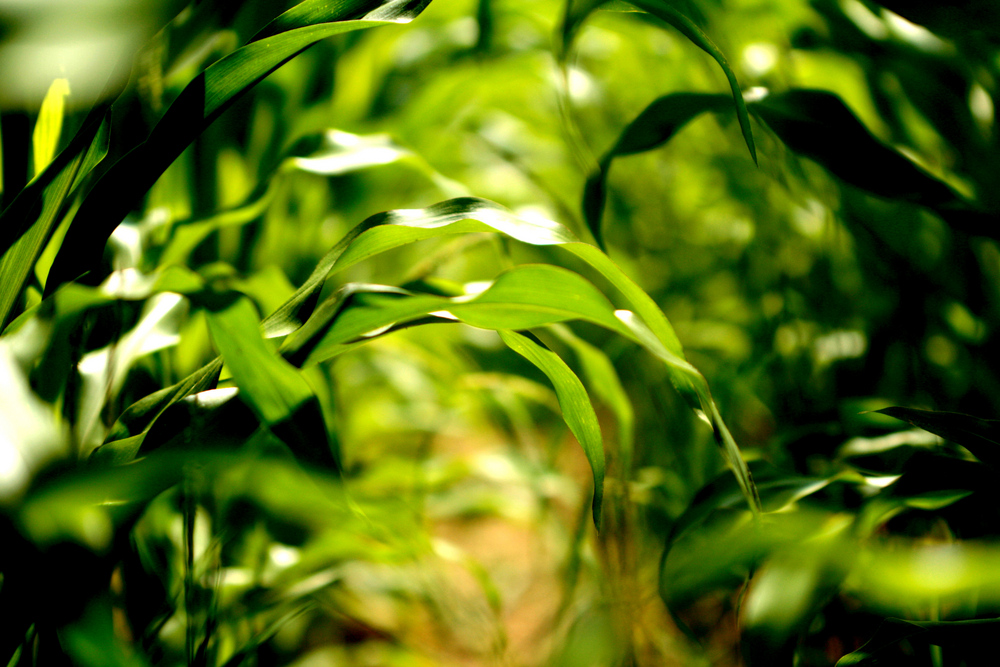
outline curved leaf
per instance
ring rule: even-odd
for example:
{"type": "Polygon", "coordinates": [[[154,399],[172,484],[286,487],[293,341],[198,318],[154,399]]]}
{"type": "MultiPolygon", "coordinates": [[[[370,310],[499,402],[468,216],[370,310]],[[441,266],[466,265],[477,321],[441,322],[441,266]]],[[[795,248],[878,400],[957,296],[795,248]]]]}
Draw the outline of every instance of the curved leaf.
{"type": "Polygon", "coordinates": [[[572,319],[583,319],[605,327],[631,338],[631,331],[615,316],[613,306],[594,286],[580,276],[566,269],[543,264],[517,266],[501,274],[488,289],[475,296],[443,297],[432,295],[415,295],[401,290],[376,286],[350,285],[322,305],[304,326],[287,340],[283,350],[293,362],[308,366],[341,353],[360,339],[369,339],[395,325],[437,313],[446,318],[450,316],[473,326],[489,329],[524,329],[572,319]]]}
{"type": "Polygon", "coordinates": [[[628,0],[638,7],[665,21],[674,27],[693,43],[707,53],[718,63],[729,83],[737,116],[745,142],[755,164],[758,162],[747,109],[738,81],[724,54],[697,25],[686,16],[679,12],[664,0],[628,0]]]}
{"type": "MultiPolygon", "coordinates": [[[[613,314],[619,323],[613,324],[606,318],[600,323],[643,345],[666,364],[671,381],[702,418],[712,427],[714,436],[753,511],[760,512],[760,504],[752,478],[735,442],[722,419],[704,377],[684,359],[682,347],[669,321],[654,301],[605,254],[598,247],[578,241],[567,228],[552,221],[520,218],[498,204],[481,199],[466,197],[444,201],[424,209],[407,209],[380,213],[365,220],[353,229],[324,256],[308,279],[286,303],[264,320],[262,327],[267,336],[288,335],[313,313],[321,286],[329,275],[386,250],[416,241],[450,234],[488,231],[499,232],[517,240],[534,245],[555,245],[574,255],[602,274],[625,298],[634,313],[626,311],[613,314]]],[[[307,354],[298,349],[317,344],[314,336],[324,331],[343,305],[343,301],[327,300],[309,329],[298,333],[288,349],[293,359],[305,360],[307,354]]],[[[366,321],[364,326],[355,325],[351,335],[356,337],[407,318],[413,319],[438,310],[450,309],[455,316],[463,317],[450,306],[429,303],[400,305],[400,317],[387,317],[380,323],[366,321]]],[[[352,339],[346,338],[325,338],[330,344],[339,345],[352,339]]],[[[465,310],[467,316],[473,307],[470,302],[465,310]]],[[[562,321],[554,318],[547,322],[562,321]]]]}
{"type": "Polygon", "coordinates": [[[590,174],[585,184],[582,209],[586,223],[596,239],[602,244],[601,221],[606,199],[606,183],[611,165],[615,158],[651,150],[667,142],[685,125],[700,114],[710,111],[717,112],[724,110],[729,102],[726,96],[718,94],[694,93],[675,93],[658,98],[646,107],[622,132],[616,143],[601,159],[597,170],[590,174]]]}
{"type": "Polygon", "coordinates": [[[634,413],[631,402],[611,361],[603,351],[577,336],[565,325],[552,325],[548,328],[573,350],[582,366],[589,390],[596,395],[613,411],[617,424],[617,439],[623,460],[622,465],[622,475],[627,478],[631,468],[634,433],[634,413]]]}
{"type": "Polygon", "coordinates": [[[981,461],[995,467],[1000,466],[1000,420],[989,420],[958,413],[922,410],[902,407],[889,407],[875,411],[894,417],[966,448],[981,461]]]}
{"type": "Polygon", "coordinates": [[[837,667],[846,667],[855,665],[872,667],[876,665],[893,664],[903,655],[896,650],[899,642],[906,641],[945,647],[961,656],[971,664],[987,664],[995,659],[995,637],[1000,625],[1000,619],[995,618],[960,621],[913,621],[897,618],[886,618],[867,642],[858,649],[844,656],[836,663],[837,667]]]}
{"type": "Polygon", "coordinates": [[[506,345],[540,369],[553,384],[564,419],[585,452],[593,473],[594,493],[592,508],[594,524],[600,531],[605,469],[605,458],[601,433],[596,414],[584,387],[579,379],[559,356],[525,336],[512,331],[499,330],[499,335],[506,345]]]}
{"type": "Polygon", "coordinates": [[[881,197],[908,201],[936,210],[950,225],[968,232],[996,238],[1000,233],[997,214],[976,209],[956,193],[952,188],[873,136],[837,95],[821,90],[794,89],[782,93],[770,95],[750,106],[790,149],[817,162],[841,180],[881,197]]]}

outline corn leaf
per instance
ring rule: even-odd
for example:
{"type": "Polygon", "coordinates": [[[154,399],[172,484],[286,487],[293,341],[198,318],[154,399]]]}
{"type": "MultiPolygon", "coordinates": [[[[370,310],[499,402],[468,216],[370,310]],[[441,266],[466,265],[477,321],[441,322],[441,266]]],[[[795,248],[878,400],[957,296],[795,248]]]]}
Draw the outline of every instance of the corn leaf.
{"type": "Polygon", "coordinates": [[[597,417],[586,390],[580,380],[559,356],[525,336],[512,331],[499,330],[499,335],[506,345],[540,369],[550,380],[556,392],[563,418],[583,449],[592,469],[594,485],[592,508],[594,524],[600,531],[605,469],[605,457],[601,433],[597,417]]]}
{"type": "Polygon", "coordinates": [[[572,349],[582,368],[588,389],[610,408],[616,418],[617,432],[617,443],[623,459],[622,468],[622,476],[627,478],[631,468],[634,434],[634,413],[631,402],[611,361],[603,351],[574,334],[570,328],[559,323],[548,328],[572,349]]]}
{"type": "Polygon", "coordinates": [[[338,464],[332,452],[318,399],[300,371],[292,367],[278,355],[261,336],[256,312],[247,297],[226,297],[219,303],[210,305],[208,315],[209,329],[224,361],[241,391],[241,396],[263,423],[288,445],[295,455],[305,462],[333,470],[338,470],[338,464]]]}
{"type": "Polygon", "coordinates": [[[926,410],[898,407],[889,407],[875,411],[899,419],[964,447],[981,461],[995,467],[1000,465],[1000,420],[989,420],[958,413],[926,410]]]}
{"type": "Polygon", "coordinates": [[[65,98],[70,93],[68,79],[60,78],[53,82],[42,102],[37,121],[32,136],[34,173],[39,174],[46,168],[56,154],[63,124],[65,105],[65,98]]]}
{"type": "Polygon", "coordinates": [[[326,10],[307,12],[300,17],[287,22],[289,29],[251,42],[211,65],[188,84],[150,133],[147,139],[116,163],[95,186],[81,205],[51,269],[46,294],[52,293],[58,286],[87,272],[99,261],[103,247],[112,232],[167,168],[209,125],[251,88],[292,58],[322,39],[357,30],[409,21],[419,14],[427,2],[410,3],[388,2],[362,16],[379,18],[348,19],[372,3],[366,2],[322,3],[326,10]],[[317,23],[303,25],[306,16],[317,23]]]}
{"type": "MultiPolygon", "coordinates": [[[[580,258],[600,273],[625,297],[633,312],[603,314],[598,322],[639,343],[666,364],[672,382],[693,408],[713,428],[713,435],[752,509],[759,512],[760,503],[749,471],[730,432],[723,421],[704,377],[685,360],[680,343],[669,321],[654,301],[605,254],[598,247],[578,241],[567,228],[552,221],[522,219],[495,203],[476,198],[464,197],[441,202],[425,209],[409,209],[385,212],[368,218],[353,229],[323,257],[311,275],[287,302],[263,321],[262,328],[267,336],[286,335],[296,330],[314,311],[320,289],[328,276],[384,251],[412,242],[457,233],[493,231],[532,245],[555,245],[580,258]]],[[[332,336],[326,330],[348,298],[342,294],[340,298],[325,301],[313,324],[298,334],[286,350],[297,363],[304,362],[312,352],[305,352],[305,348],[318,345],[317,335],[325,336],[323,345],[341,345],[356,337],[403,320],[411,320],[438,310],[447,310],[461,319],[475,315],[476,298],[456,307],[442,303],[400,303],[393,315],[361,322],[348,319],[353,328],[338,323],[339,336],[332,336]]],[[[546,311],[547,321],[535,310],[533,323],[516,326],[498,324],[497,328],[521,328],[570,319],[568,313],[556,318],[553,310],[546,311]]]]}
{"type": "Polygon", "coordinates": [[[76,188],[80,186],[82,179],[107,155],[109,119],[102,107],[91,112],[83,127],[69,144],[15,199],[0,215],[0,288],[0,327],[5,327],[15,314],[13,310],[22,292],[32,268],[44,249],[47,241],[76,188]]]}
{"type": "Polygon", "coordinates": [[[747,147],[753,160],[757,162],[756,150],[747,109],[738,81],[724,54],[695,23],[664,0],[629,0],[636,6],[665,21],[674,27],[693,43],[711,56],[721,68],[729,83],[738,120],[747,147]]]}
{"type": "Polygon", "coordinates": [[[601,226],[601,221],[606,199],[606,186],[609,170],[615,158],[651,150],[669,141],[684,125],[702,113],[710,111],[717,112],[724,110],[728,104],[728,99],[723,95],[699,93],[673,93],[659,98],[646,107],[623,131],[613,147],[602,157],[597,170],[590,174],[585,184],[582,209],[586,223],[596,239],[603,245],[601,226]]]}

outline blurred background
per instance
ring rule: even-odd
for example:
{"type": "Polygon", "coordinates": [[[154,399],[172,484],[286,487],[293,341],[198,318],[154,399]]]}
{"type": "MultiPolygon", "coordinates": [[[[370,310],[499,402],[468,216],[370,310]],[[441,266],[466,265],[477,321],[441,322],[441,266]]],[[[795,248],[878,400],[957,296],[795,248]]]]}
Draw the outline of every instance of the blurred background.
{"type": "MultiPolygon", "coordinates": [[[[343,484],[360,513],[335,508],[321,481],[308,481],[293,467],[264,471],[249,461],[198,481],[199,509],[182,536],[183,496],[175,486],[152,502],[129,532],[133,555],[114,570],[110,596],[122,664],[181,664],[211,635],[213,664],[297,665],[733,665],[795,655],[799,665],[831,665],[873,636],[883,615],[928,621],[985,616],[998,605],[996,499],[948,462],[972,463],[968,452],[875,410],[896,405],[994,418],[1000,411],[1000,380],[992,353],[1000,314],[1000,250],[994,212],[1000,209],[1000,154],[994,113],[1000,73],[1000,9],[992,2],[937,3],[848,0],[687,0],[675,3],[725,54],[749,102],[801,88],[838,95],[845,111],[810,117],[812,139],[860,122],[869,143],[799,141],[751,113],[756,165],[732,110],[698,115],[655,149],[616,158],[608,169],[602,234],[609,256],[663,307],[693,365],[702,371],[763,492],[765,507],[792,521],[753,543],[739,539],[747,516],[709,429],[674,390],[664,368],[632,343],[586,323],[548,330],[539,336],[575,369],[611,361],[603,386],[591,386],[609,457],[604,528],[598,534],[590,520],[591,473],[544,375],[505,349],[495,332],[441,323],[401,331],[306,371],[342,457],[343,484]],[[897,554],[925,545],[986,539],[983,549],[928,568],[966,578],[951,588],[920,589],[920,571],[897,565],[899,580],[875,576],[896,561],[879,551],[868,574],[831,574],[844,533],[908,538],[897,554]],[[957,201],[930,205],[892,173],[870,173],[879,155],[873,146],[898,153],[957,201]],[[881,492],[910,471],[916,486],[881,492]]],[[[562,0],[434,0],[414,22],[352,33],[320,42],[274,72],[212,124],[162,176],[111,240],[104,267],[150,274],[176,264],[237,287],[266,316],[304,282],[324,252],[367,216],[468,194],[496,201],[524,218],[557,220],[585,239],[593,239],[581,206],[584,184],[630,123],[655,99],[676,92],[730,93],[718,63],[668,23],[620,2],[589,15],[561,61],[562,0]]],[[[54,77],[65,77],[63,146],[108,88],[126,87],[113,112],[112,158],[146,133],[197,72],[244,43],[278,12],[261,2],[46,3],[0,1],[0,91],[4,204],[48,164],[27,138],[54,77]]],[[[345,271],[329,289],[349,281],[411,287],[490,280],[510,265],[541,261],[569,267],[603,287],[600,276],[557,248],[530,247],[486,234],[469,234],[395,249],[345,271]]],[[[204,312],[181,305],[168,317],[163,342],[136,353],[97,407],[57,409],[80,441],[112,439],[114,421],[136,400],[187,377],[215,356],[204,312]]],[[[961,664],[939,648],[905,640],[891,649],[916,664],[961,664]]],[[[98,322],[82,337],[78,357],[109,344],[98,322]]],[[[112,326],[128,331],[149,313],[131,301],[112,326]]],[[[40,302],[45,266],[27,296],[26,307],[40,302]]],[[[26,647],[13,664],[36,664],[26,647]]],[[[86,652],[63,633],[62,646],[86,652]]]]}

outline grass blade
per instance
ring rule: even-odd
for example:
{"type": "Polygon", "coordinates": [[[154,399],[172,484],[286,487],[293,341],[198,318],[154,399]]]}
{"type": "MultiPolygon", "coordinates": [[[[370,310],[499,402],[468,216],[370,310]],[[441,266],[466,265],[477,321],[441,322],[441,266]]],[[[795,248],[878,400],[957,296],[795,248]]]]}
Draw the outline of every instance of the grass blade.
{"type": "Polygon", "coordinates": [[[47,92],[42,102],[38,118],[32,135],[34,174],[40,174],[51,162],[56,153],[62,129],[65,107],[65,98],[70,93],[68,79],[60,78],[54,81],[47,92]]]}
{"type": "MultiPolygon", "coordinates": [[[[563,226],[551,221],[522,219],[500,205],[478,198],[464,197],[441,202],[425,209],[409,209],[385,212],[368,218],[353,229],[324,256],[310,276],[289,300],[267,318],[262,325],[266,336],[282,336],[297,330],[315,311],[319,292],[328,276],[384,251],[420,240],[458,233],[493,231],[531,245],[555,245],[578,257],[600,273],[623,295],[634,312],[620,318],[612,311],[593,321],[645,346],[667,366],[672,383],[704,420],[709,424],[725,459],[738,480],[748,503],[755,512],[760,512],[760,502],[750,473],[712,398],[705,378],[685,360],[682,347],[671,324],[655,302],[599,248],[579,241],[563,226]]],[[[445,310],[477,327],[486,324],[464,319],[475,316],[475,300],[458,305],[423,296],[428,302],[398,304],[392,316],[360,322],[348,319],[353,328],[344,323],[337,324],[339,334],[335,336],[326,330],[347,301],[327,300],[315,315],[316,319],[288,342],[287,352],[296,363],[309,363],[359,336],[404,320],[412,320],[438,310],[445,310]],[[315,352],[321,340],[331,348],[321,353],[315,352]]],[[[553,316],[560,308],[546,311],[533,311],[531,323],[497,324],[495,328],[525,328],[577,317],[564,312],[560,317],[553,316]]],[[[536,288],[541,282],[534,285],[528,292],[545,292],[536,288]]]]}

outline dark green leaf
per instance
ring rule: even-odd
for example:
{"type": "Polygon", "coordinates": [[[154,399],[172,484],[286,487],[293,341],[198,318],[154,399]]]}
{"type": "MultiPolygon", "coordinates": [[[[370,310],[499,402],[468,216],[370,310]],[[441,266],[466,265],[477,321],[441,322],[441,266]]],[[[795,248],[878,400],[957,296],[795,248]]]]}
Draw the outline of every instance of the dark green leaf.
{"type": "Polygon", "coordinates": [[[989,420],[958,413],[933,411],[899,407],[889,407],[876,411],[909,423],[964,447],[980,460],[992,466],[1000,466],[1000,420],[989,420]]]}
{"type": "Polygon", "coordinates": [[[869,641],[855,651],[844,656],[836,663],[837,667],[891,665],[897,664],[904,654],[898,650],[898,644],[905,640],[913,643],[934,645],[948,648],[954,653],[971,661],[967,664],[987,664],[994,658],[996,633],[1000,626],[1000,619],[983,619],[945,622],[922,621],[910,621],[898,618],[886,618],[869,641]]]}
{"type": "Polygon", "coordinates": [[[606,199],[606,183],[611,165],[615,158],[651,150],[667,142],[687,123],[702,113],[710,111],[719,112],[725,109],[730,102],[726,96],[715,94],[691,93],[675,93],[657,99],[644,109],[623,131],[616,143],[601,159],[598,169],[589,176],[585,186],[582,206],[585,220],[598,242],[602,244],[601,221],[606,199]]]}
{"type": "Polygon", "coordinates": [[[975,234],[996,237],[1000,234],[997,214],[977,210],[959,196],[953,189],[874,137],[837,95],[825,91],[796,89],[772,95],[752,104],[753,109],[790,149],[817,162],[843,181],[881,197],[909,201],[935,210],[955,228],[975,234]]]}
{"type": "Polygon", "coordinates": [[[756,151],[747,109],[738,81],[724,54],[695,23],[664,0],[630,0],[630,2],[672,25],[693,43],[710,55],[718,64],[723,71],[730,86],[737,117],[745,142],[753,160],[757,162],[756,151]]]}

